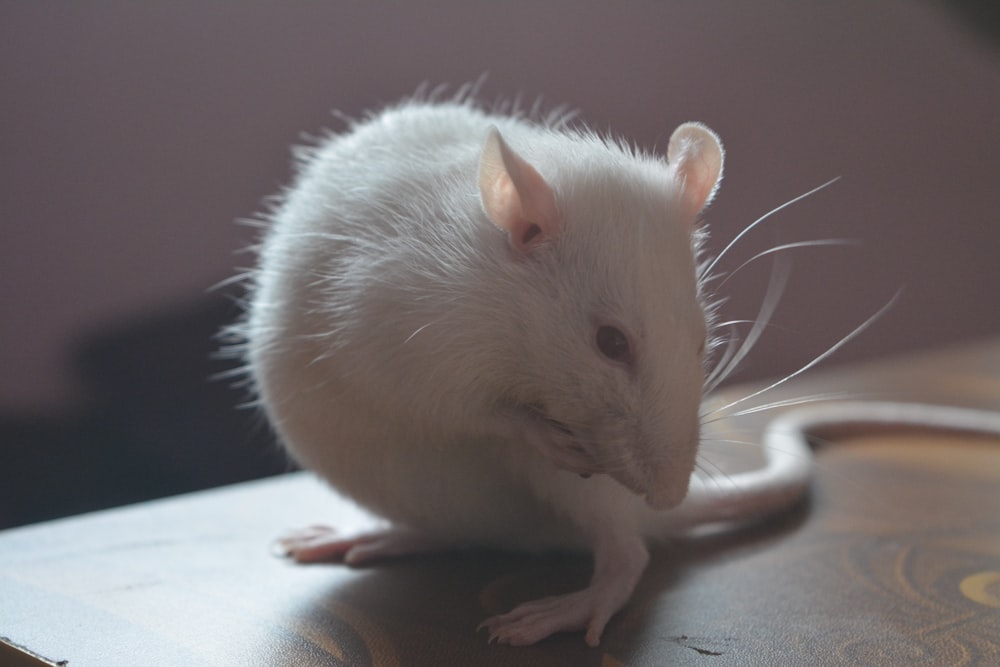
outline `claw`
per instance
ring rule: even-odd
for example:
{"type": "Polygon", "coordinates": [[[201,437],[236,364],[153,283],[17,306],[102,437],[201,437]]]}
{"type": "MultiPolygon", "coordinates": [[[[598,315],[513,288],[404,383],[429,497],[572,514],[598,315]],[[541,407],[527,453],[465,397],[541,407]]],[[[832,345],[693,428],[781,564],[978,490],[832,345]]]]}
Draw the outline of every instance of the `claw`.
{"type": "Polygon", "coordinates": [[[523,603],[507,613],[490,617],[479,626],[490,630],[490,641],[518,646],[533,644],[559,632],[585,630],[584,640],[591,647],[598,646],[604,630],[611,617],[622,608],[630,596],[648,561],[648,553],[641,539],[636,535],[612,533],[595,551],[595,571],[589,587],[579,591],[523,603]]]}

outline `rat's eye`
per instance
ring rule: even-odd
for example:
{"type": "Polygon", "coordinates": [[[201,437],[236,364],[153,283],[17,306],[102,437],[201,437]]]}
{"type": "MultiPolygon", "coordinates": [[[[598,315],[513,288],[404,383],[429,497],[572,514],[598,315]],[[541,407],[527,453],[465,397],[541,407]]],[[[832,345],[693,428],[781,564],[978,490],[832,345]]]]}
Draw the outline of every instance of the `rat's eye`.
{"type": "Polygon", "coordinates": [[[598,328],[596,335],[596,340],[597,346],[601,353],[610,360],[621,363],[628,363],[632,360],[632,355],[628,339],[624,333],[619,329],[613,326],[607,325],[603,325],[598,328]]]}

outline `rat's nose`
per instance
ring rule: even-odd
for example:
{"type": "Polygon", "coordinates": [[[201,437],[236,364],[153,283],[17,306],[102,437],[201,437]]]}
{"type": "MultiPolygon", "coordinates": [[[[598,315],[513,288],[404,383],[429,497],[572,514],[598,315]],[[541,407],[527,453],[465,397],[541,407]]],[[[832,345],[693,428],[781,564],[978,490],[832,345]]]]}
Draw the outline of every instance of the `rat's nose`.
{"type": "Polygon", "coordinates": [[[699,426],[697,422],[692,430],[693,434],[675,442],[684,443],[680,446],[674,446],[669,451],[669,455],[664,456],[646,469],[644,482],[646,503],[652,508],[658,510],[669,509],[681,503],[687,494],[697,455],[700,438],[699,426]]]}
{"type": "Polygon", "coordinates": [[[676,474],[670,475],[657,475],[658,480],[651,480],[646,492],[645,499],[647,504],[654,510],[667,510],[680,504],[686,496],[690,482],[690,473],[676,474]]]}

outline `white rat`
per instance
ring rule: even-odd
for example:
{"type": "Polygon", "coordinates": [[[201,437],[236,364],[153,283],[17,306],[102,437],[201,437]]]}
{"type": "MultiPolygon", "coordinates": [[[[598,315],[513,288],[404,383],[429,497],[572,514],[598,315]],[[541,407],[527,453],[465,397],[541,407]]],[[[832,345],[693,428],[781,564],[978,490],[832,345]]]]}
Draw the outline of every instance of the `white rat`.
{"type": "Polygon", "coordinates": [[[465,98],[447,102],[410,100],[356,123],[344,134],[329,137],[304,159],[297,179],[278,205],[261,246],[245,324],[245,357],[261,406],[294,459],[391,524],[384,532],[344,537],[331,530],[306,530],[282,542],[298,561],[339,558],[352,565],[383,557],[468,545],[516,549],[579,548],[593,550],[595,565],[590,586],[575,593],[527,603],[484,622],[494,641],[530,644],[558,631],[585,630],[587,644],[596,645],[609,618],[627,602],[649,559],[646,542],[701,522],[734,519],[788,505],[809,483],[809,452],[786,443],[763,471],[732,477],[723,485],[691,480],[698,450],[710,315],[700,282],[698,215],[713,197],[721,178],[724,154],[716,134],[697,122],[679,126],[670,139],[666,160],[558,121],[547,122],[482,111],[465,98]]]}

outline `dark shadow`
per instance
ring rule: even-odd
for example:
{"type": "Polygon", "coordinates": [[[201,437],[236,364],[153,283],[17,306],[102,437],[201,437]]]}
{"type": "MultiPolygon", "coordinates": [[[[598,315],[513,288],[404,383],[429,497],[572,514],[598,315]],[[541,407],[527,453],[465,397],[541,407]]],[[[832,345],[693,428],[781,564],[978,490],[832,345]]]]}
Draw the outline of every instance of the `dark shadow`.
{"type": "Polygon", "coordinates": [[[247,399],[247,390],[232,386],[232,382],[215,378],[235,363],[217,358],[219,330],[239,317],[239,309],[230,296],[216,293],[153,314],[110,326],[80,341],[72,361],[85,398],[83,404],[64,414],[0,415],[0,442],[5,462],[0,468],[0,528],[8,527],[278,474],[294,469],[257,410],[237,407],[247,399]]]}

